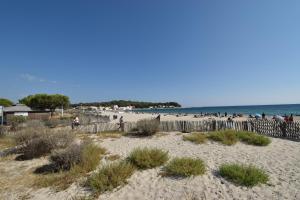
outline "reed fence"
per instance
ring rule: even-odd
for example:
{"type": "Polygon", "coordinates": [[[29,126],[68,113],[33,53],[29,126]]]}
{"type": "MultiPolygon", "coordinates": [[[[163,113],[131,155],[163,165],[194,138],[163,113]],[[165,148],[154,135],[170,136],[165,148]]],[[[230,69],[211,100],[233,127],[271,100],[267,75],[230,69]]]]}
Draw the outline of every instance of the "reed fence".
{"type": "MultiPolygon", "coordinates": [[[[201,121],[160,121],[160,131],[165,132],[170,132],[174,131],[179,132],[205,132],[223,130],[228,129],[232,129],[238,131],[249,131],[258,133],[264,135],[274,137],[279,137],[283,138],[299,140],[300,138],[300,122],[292,122],[288,123],[284,122],[279,122],[268,120],[259,120],[237,121],[211,120],[203,120],[201,121]]],[[[77,128],[80,130],[89,133],[93,133],[118,130],[119,125],[115,123],[95,123],[88,125],[83,125],[77,128]]],[[[136,127],[136,122],[126,122],[124,125],[124,131],[129,132],[136,127]]]]}

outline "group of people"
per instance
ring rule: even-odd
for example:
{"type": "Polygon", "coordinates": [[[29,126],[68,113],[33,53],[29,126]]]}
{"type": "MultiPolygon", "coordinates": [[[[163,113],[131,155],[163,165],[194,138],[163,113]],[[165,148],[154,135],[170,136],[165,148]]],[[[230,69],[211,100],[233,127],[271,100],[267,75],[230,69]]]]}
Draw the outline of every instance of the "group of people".
{"type": "Polygon", "coordinates": [[[284,121],[287,122],[293,122],[294,120],[293,118],[293,114],[289,115],[291,116],[285,115],[284,117],[284,121]]]}

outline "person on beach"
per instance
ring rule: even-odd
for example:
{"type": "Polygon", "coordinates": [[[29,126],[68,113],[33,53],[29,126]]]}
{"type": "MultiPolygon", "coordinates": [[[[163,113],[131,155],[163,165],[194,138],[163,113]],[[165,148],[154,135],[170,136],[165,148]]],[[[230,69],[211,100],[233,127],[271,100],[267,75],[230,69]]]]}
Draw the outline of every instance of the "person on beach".
{"type": "Polygon", "coordinates": [[[265,119],[266,116],[264,112],[262,114],[262,119],[265,119]]]}
{"type": "Polygon", "coordinates": [[[289,118],[286,114],[284,117],[284,121],[287,122],[289,121],[289,118]]]}
{"type": "Polygon", "coordinates": [[[293,114],[291,114],[289,118],[289,122],[293,122],[294,121],[293,118],[293,114]]]}
{"type": "Polygon", "coordinates": [[[79,126],[80,125],[79,118],[80,117],[76,116],[72,123],[72,129],[74,129],[74,128],[79,126]]]}
{"type": "Polygon", "coordinates": [[[159,114],[156,118],[156,119],[159,123],[161,119],[161,115],[159,114]]]}
{"type": "Polygon", "coordinates": [[[119,120],[119,128],[117,128],[123,132],[124,132],[124,123],[123,116],[121,116],[119,120]]]}

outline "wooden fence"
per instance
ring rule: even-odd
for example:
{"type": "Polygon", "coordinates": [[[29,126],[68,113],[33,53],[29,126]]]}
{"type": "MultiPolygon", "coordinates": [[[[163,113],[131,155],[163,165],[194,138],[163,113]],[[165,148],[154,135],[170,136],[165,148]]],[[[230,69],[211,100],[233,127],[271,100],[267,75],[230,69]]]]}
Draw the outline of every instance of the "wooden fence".
{"type": "MultiPolygon", "coordinates": [[[[285,123],[287,122],[279,122],[268,120],[259,120],[237,121],[208,120],[204,120],[200,121],[160,121],[160,131],[165,132],[179,131],[180,132],[204,132],[215,131],[220,130],[231,129],[239,131],[250,131],[269,136],[274,137],[279,137],[283,138],[299,140],[300,138],[300,122],[285,123]]],[[[115,123],[93,123],[95,124],[86,125],[78,127],[79,130],[86,132],[93,133],[118,130],[119,126],[115,123]]],[[[131,131],[134,128],[136,128],[136,122],[127,122],[124,127],[124,131],[127,132],[131,131]]]]}

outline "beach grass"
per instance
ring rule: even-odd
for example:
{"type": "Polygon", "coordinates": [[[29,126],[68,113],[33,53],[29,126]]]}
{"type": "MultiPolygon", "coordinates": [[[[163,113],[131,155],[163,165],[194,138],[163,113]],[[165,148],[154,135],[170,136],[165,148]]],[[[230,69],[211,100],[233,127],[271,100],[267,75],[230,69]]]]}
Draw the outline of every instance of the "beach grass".
{"type": "Polygon", "coordinates": [[[252,187],[260,183],[265,184],[269,179],[268,175],[263,170],[251,165],[230,164],[222,164],[219,170],[220,175],[226,179],[238,185],[246,186],[248,187],[252,187]]]}
{"type": "Polygon", "coordinates": [[[266,146],[270,144],[271,142],[270,138],[267,137],[262,135],[257,134],[252,132],[242,131],[238,131],[236,134],[239,140],[245,143],[258,146],[266,146]]]}
{"type": "MultiPolygon", "coordinates": [[[[87,176],[88,173],[96,169],[100,162],[101,157],[104,155],[105,151],[106,150],[102,148],[92,144],[88,144],[82,149],[81,154],[82,155],[76,155],[75,157],[81,156],[80,161],[80,162],[72,165],[69,170],[62,169],[57,173],[49,173],[38,175],[37,176],[34,186],[39,187],[37,188],[46,187],[52,187],[59,191],[67,189],[70,185],[78,179],[78,178],[87,176]]],[[[61,155],[62,158],[64,158],[64,155],[61,155]]]]}
{"type": "Polygon", "coordinates": [[[159,131],[159,127],[160,123],[158,120],[154,119],[142,119],[137,122],[137,128],[138,135],[145,136],[151,136],[155,134],[159,131]]]}
{"type": "Polygon", "coordinates": [[[13,147],[16,146],[16,143],[13,137],[9,136],[5,136],[7,135],[0,137],[0,150],[13,147]]]}
{"type": "Polygon", "coordinates": [[[127,179],[134,173],[135,169],[135,167],[131,164],[128,162],[123,161],[115,163],[114,163],[107,165],[103,167],[96,173],[89,178],[88,178],[87,182],[87,186],[88,186],[93,190],[94,194],[100,194],[107,191],[110,191],[119,186],[123,185],[127,183],[127,179]]]}
{"type": "Polygon", "coordinates": [[[201,144],[206,143],[207,139],[207,135],[206,135],[202,133],[190,133],[192,134],[185,135],[183,136],[183,140],[185,141],[189,141],[197,144],[201,144]]]}
{"type": "Polygon", "coordinates": [[[118,131],[107,131],[103,132],[97,133],[97,137],[98,135],[101,139],[114,138],[118,138],[123,137],[121,136],[125,133],[124,132],[118,131]]]}
{"type": "Polygon", "coordinates": [[[169,160],[168,153],[168,152],[155,148],[146,148],[140,149],[142,148],[138,148],[133,150],[127,159],[127,160],[135,166],[140,169],[148,169],[157,167],[162,165],[167,162],[168,158],[169,160]]]}
{"type": "Polygon", "coordinates": [[[165,166],[164,171],[164,175],[169,176],[181,177],[185,177],[201,175],[205,173],[206,169],[204,162],[200,159],[194,159],[192,158],[185,157],[181,158],[175,158],[172,160],[165,166]]]}
{"type": "Polygon", "coordinates": [[[228,145],[233,145],[237,143],[238,139],[236,135],[236,131],[232,130],[224,130],[222,131],[216,131],[208,134],[208,138],[211,140],[215,141],[220,142],[223,144],[228,145]]]}
{"type": "Polygon", "coordinates": [[[240,141],[246,144],[258,146],[266,146],[270,144],[271,143],[271,139],[265,136],[257,134],[257,133],[245,131],[237,131],[229,129],[227,130],[216,131],[209,133],[206,134],[202,133],[193,133],[186,135],[182,136],[184,141],[189,141],[197,144],[201,144],[205,143],[208,139],[219,142],[226,145],[233,145],[240,141]]]}

